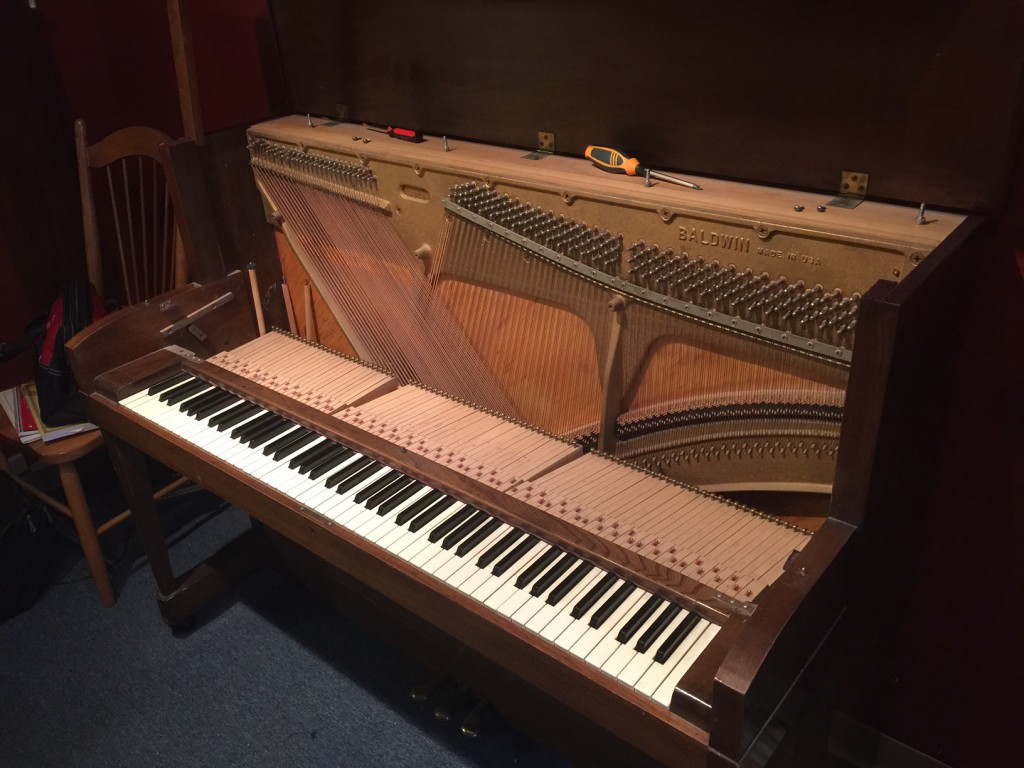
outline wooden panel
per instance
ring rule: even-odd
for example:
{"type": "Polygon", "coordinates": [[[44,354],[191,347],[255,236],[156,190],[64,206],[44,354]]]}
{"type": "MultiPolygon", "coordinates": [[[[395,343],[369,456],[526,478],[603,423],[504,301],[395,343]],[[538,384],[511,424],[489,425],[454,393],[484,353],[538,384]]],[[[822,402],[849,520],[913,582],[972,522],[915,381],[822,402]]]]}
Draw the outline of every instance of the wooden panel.
{"type": "Polygon", "coordinates": [[[1005,193],[1021,119],[1017,105],[1024,52],[1024,6],[999,0],[950,0],[828,5],[803,0],[787,3],[719,4],[688,1],[670,4],[459,2],[443,7],[400,0],[388,4],[279,0],[271,4],[294,110],[336,117],[342,104],[352,120],[415,126],[430,132],[535,148],[538,130],[555,132],[557,151],[579,155],[589,143],[614,145],[637,155],[654,166],[819,190],[837,190],[842,170],[869,172],[871,196],[991,211],[1005,193]]]}
{"type": "Polygon", "coordinates": [[[311,297],[313,304],[313,335],[309,334],[307,329],[305,299],[305,285],[308,280],[308,276],[283,233],[277,232],[275,236],[281,263],[281,267],[294,309],[296,325],[296,334],[304,338],[310,338],[331,349],[354,357],[358,357],[352,345],[324,301],[317,287],[311,283],[311,297]]]}
{"type": "MultiPolygon", "coordinates": [[[[866,724],[951,766],[1000,765],[1011,752],[1007,736],[1017,727],[1015,709],[1004,704],[1019,695],[1024,676],[1019,650],[1024,639],[1020,621],[1013,621],[1015,590],[1023,582],[1021,500],[1024,496],[1024,460],[1020,438],[1024,431],[1024,313],[1024,286],[1007,243],[986,230],[974,231],[960,241],[960,253],[944,261],[928,276],[927,291],[906,298],[896,286],[887,298],[902,305],[884,406],[876,433],[874,459],[850,457],[842,476],[866,459],[875,467],[869,477],[837,479],[834,514],[848,514],[848,498],[868,509],[858,547],[863,565],[851,611],[851,652],[845,663],[844,710],[866,724]]],[[[855,385],[851,380],[850,407],[854,402],[855,385]]],[[[843,441],[849,428],[844,419],[843,441]]]]}

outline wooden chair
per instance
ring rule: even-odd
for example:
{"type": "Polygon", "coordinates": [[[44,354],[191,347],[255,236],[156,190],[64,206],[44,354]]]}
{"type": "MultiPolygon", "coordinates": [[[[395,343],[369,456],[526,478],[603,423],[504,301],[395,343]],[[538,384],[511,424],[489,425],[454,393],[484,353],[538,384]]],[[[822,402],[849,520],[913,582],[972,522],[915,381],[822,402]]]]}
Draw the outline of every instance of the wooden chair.
{"type": "Polygon", "coordinates": [[[154,128],[138,126],[123,128],[90,146],[84,120],[75,121],[75,130],[88,276],[101,295],[108,299],[117,296],[123,304],[133,304],[187,283],[187,267],[168,182],[170,173],[161,145],[171,143],[170,137],[154,128]],[[100,226],[99,212],[105,214],[106,226],[100,226]],[[102,244],[108,245],[106,258],[102,244]]]}
{"type": "Polygon", "coordinates": [[[102,435],[97,431],[72,436],[49,443],[37,442],[21,446],[16,430],[0,408],[0,438],[9,445],[18,444],[22,453],[39,462],[57,467],[66,502],[59,501],[27,480],[13,473],[4,452],[0,450],[0,470],[10,475],[22,488],[73,521],[89,570],[104,606],[109,607],[115,603],[115,597],[98,537],[128,517],[130,512],[126,510],[97,527],[91,514],[75,463],[79,459],[103,445],[102,435]]]}
{"type": "MultiPolygon", "coordinates": [[[[187,283],[184,253],[174,215],[168,168],[160,146],[172,141],[165,133],[144,126],[121,129],[92,145],[88,145],[85,122],[77,119],[75,129],[88,277],[102,296],[116,295],[121,304],[133,304],[187,283]],[[100,225],[99,214],[106,214],[108,225],[100,225]],[[102,243],[108,244],[109,257],[105,258],[102,243]]],[[[116,601],[98,536],[131,516],[128,509],[97,527],[88,505],[75,462],[103,445],[102,434],[95,431],[47,443],[40,441],[23,445],[6,415],[0,409],[0,441],[25,455],[32,464],[39,463],[57,467],[65,499],[62,503],[24,478],[13,475],[5,454],[0,450],[0,470],[12,475],[22,487],[73,521],[91,574],[103,604],[109,608],[116,601]]],[[[154,497],[161,498],[185,482],[181,477],[157,492],[154,497]]]]}

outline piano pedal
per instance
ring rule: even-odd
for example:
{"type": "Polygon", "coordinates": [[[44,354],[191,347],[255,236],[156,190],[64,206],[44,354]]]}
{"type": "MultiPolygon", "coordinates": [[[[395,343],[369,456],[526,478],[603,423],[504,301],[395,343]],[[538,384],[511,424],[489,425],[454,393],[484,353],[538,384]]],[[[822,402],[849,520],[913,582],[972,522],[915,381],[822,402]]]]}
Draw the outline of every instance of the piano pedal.
{"type": "Polygon", "coordinates": [[[410,691],[410,696],[414,702],[423,702],[427,701],[435,695],[438,691],[451,677],[446,673],[442,673],[428,682],[413,686],[410,691]]]}
{"type": "Polygon", "coordinates": [[[492,714],[492,710],[489,700],[485,699],[481,699],[477,703],[462,721],[460,728],[461,732],[467,737],[474,738],[478,736],[484,721],[492,714]]]}
{"type": "Polygon", "coordinates": [[[469,687],[465,685],[460,685],[456,688],[440,697],[434,711],[434,718],[445,723],[450,720],[453,713],[467,697],[469,694],[469,687]]]}

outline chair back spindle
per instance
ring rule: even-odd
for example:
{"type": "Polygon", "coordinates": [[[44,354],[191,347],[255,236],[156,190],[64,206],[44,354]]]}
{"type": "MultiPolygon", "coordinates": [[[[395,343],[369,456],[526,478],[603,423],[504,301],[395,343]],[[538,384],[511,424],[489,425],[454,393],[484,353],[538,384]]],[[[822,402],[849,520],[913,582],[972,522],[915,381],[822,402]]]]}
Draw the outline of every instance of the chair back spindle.
{"type": "Polygon", "coordinates": [[[176,224],[168,180],[168,171],[159,145],[171,142],[166,134],[148,127],[132,127],[119,130],[93,145],[89,146],[84,122],[78,119],[75,126],[88,274],[91,281],[105,298],[115,298],[126,304],[134,304],[187,282],[182,245],[176,224]]]}

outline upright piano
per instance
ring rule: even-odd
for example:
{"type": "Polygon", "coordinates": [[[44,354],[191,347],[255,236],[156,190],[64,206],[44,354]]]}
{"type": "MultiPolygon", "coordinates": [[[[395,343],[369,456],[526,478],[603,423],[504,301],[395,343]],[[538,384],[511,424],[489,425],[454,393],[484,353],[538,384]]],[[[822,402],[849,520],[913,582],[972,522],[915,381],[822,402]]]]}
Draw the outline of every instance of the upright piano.
{"type": "MultiPolygon", "coordinates": [[[[225,582],[241,556],[179,576],[172,573],[155,510],[141,475],[143,454],[153,456],[249,513],[285,551],[307,553],[405,629],[430,638],[453,665],[468,648],[473,685],[495,681],[483,694],[543,736],[586,742],[587,755],[664,765],[761,766],[791,720],[799,689],[848,605],[856,527],[898,473],[890,452],[909,443],[899,418],[916,419],[915,392],[924,363],[944,345],[929,328],[951,300],[981,241],[984,218],[943,208],[873,199],[874,184],[892,198],[897,185],[870,166],[838,173],[830,192],[758,182],[780,159],[760,157],[741,182],[713,138],[709,174],[672,172],[691,185],[607,172],[575,153],[495,140],[522,125],[472,133],[462,112],[448,119],[416,99],[432,93],[451,107],[451,96],[430,79],[421,39],[406,52],[382,44],[364,10],[334,11],[316,4],[326,29],[341,29],[345,12],[366,26],[348,107],[304,82],[291,88],[310,112],[252,125],[247,140],[254,181],[277,241],[289,327],[258,332],[248,282],[238,271],[119,312],[92,326],[68,347],[92,418],[107,436],[158,580],[161,608],[174,625],[198,608],[205,584],[225,582]],[[410,142],[375,129],[408,115],[427,130],[410,142]],[[395,95],[382,95],[365,67],[398,67],[395,95]]],[[[324,37],[302,27],[294,10],[276,8],[287,77],[304,59],[329,70],[324,37]]],[[[629,135],[619,118],[592,127],[597,144],[629,135]]],[[[683,150],[668,165],[698,169],[698,159],[683,150]]],[[[491,93],[470,102],[504,114],[491,93]]],[[[456,89],[463,69],[437,65],[456,89]]],[[[520,83],[516,95],[548,117],[520,83]]],[[[565,118],[571,147],[579,132],[576,119],[565,118]]],[[[963,208],[965,190],[957,188],[950,205],[963,208]]],[[[497,29],[473,33],[496,43],[497,29]]]]}

